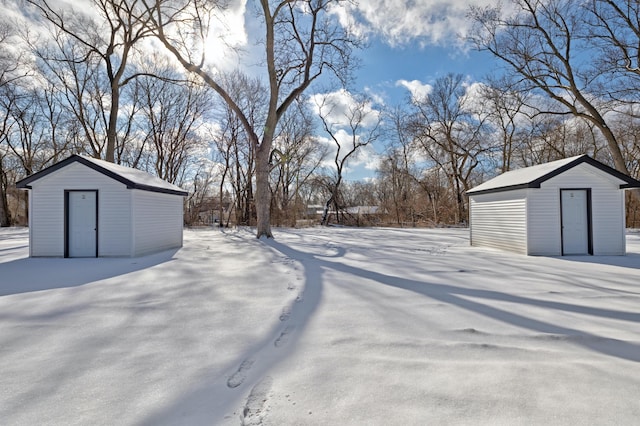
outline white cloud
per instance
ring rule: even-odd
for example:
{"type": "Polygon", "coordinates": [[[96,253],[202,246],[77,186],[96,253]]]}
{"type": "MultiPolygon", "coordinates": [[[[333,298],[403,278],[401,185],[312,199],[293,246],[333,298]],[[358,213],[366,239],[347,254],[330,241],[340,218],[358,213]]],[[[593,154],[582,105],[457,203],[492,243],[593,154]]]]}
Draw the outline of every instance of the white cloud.
{"type": "Polygon", "coordinates": [[[428,83],[424,83],[418,80],[413,80],[409,81],[405,80],[399,80],[396,82],[396,86],[402,86],[408,89],[412,96],[412,100],[417,101],[421,101],[425,100],[432,91],[433,87],[428,83]]]}
{"type": "Polygon", "coordinates": [[[471,23],[466,17],[470,6],[482,6],[497,5],[497,0],[434,0],[430,1],[408,0],[369,0],[356,3],[345,2],[341,9],[334,12],[339,18],[343,25],[349,24],[357,34],[378,34],[382,37],[391,45],[405,44],[411,41],[419,40],[423,45],[438,45],[463,44],[462,40],[468,33],[471,27],[471,23]]]}
{"type": "Polygon", "coordinates": [[[237,53],[238,49],[242,49],[248,45],[248,37],[245,25],[246,0],[233,0],[228,3],[227,7],[217,15],[206,43],[207,61],[215,64],[216,68],[221,69],[231,69],[237,65],[238,58],[237,53]]]}
{"type": "Polygon", "coordinates": [[[548,99],[539,95],[528,95],[526,101],[518,99],[523,95],[512,92],[494,93],[493,96],[499,96],[498,101],[505,105],[510,105],[510,111],[518,109],[518,112],[512,117],[508,117],[504,110],[496,111],[495,104],[491,99],[491,94],[488,99],[486,91],[490,91],[489,87],[485,84],[480,82],[473,82],[465,85],[466,90],[464,98],[464,105],[467,110],[477,112],[480,119],[489,115],[489,121],[494,123],[497,119],[496,114],[502,115],[501,120],[505,122],[513,120],[515,125],[525,127],[530,126],[531,118],[536,112],[536,106],[542,109],[548,108],[548,99]],[[525,101],[525,106],[520,103],[525,101]]]}
{"type": "Polygon", "coordinates": [[[484,102],[483,92],[486,88],[486,84],[479,82],[473,82],[471,83],[467,83],[464,85],[466,90],[464,97],[465,107],[470,110],[479,111],[483,110],[482,105],[484,102]]]}
{"type": "Polygon", "coordinates": [[[375,171],[379,170],[381,163],[381,159],[380,155],[372,145],[367,145],[361,150],[359,158],[361,161],[365,169],[371,171],[375,171]]]}
{"type": "Polygon", "coordinates": [[[385,100],[382,94],[379,93],[370,87],[365,87],[364,90],[367,95],[372,101],[374,104],[381,105],[381,106],[385,105],[385,100]]]}

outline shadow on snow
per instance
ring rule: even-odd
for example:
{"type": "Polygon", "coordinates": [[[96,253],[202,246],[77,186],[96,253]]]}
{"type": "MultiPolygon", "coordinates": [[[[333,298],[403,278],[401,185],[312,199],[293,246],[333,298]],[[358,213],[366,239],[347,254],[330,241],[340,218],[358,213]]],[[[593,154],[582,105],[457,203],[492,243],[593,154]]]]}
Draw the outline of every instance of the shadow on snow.
{"type": "Polygon", "coordinates": [[[172,260],[179,249],[173,249],[135,258],[22,258],[0,263],[0,296],[79,286],[149,268],[172,260]]]}

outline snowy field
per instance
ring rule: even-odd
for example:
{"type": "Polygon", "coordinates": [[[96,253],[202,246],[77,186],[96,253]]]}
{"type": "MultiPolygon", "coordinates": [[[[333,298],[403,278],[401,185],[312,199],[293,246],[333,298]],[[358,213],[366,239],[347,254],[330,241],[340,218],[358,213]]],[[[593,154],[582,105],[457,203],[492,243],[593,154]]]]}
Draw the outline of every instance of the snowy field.
{"type": "Polygon", "coordinates": [[[628,425],[640,423],[640,232],[628,233],[626,257],[530,257],[468,247],[468,230],[315,228],[296,230],[275,230],[276,241],[256,240],[251,231],[186,230],[184,248],[135,259],[29,259],[26,229],[0,229],[0,424],[5,425],[454,425],[628,425]]]}

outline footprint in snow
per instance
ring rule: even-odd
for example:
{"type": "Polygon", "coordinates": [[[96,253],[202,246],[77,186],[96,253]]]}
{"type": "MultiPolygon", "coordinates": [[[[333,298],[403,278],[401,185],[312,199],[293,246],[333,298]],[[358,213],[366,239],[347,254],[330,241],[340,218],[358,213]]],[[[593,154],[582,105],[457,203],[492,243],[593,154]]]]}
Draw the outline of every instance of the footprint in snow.
{"type": "Polygon", "coordinates": [[[274,346],[276,347],[280,347],[287,343],[288,340],[290,335],[293,331],[296,328],[292,326],[287,326],[281,333],[278,338],[274,341],[274,346]]]}
{"type": "Polygon", "coordinates": [[[485,333],[481,331],[474,328],[464,328],[466,329],[462,329],[456,330],[456,331],[464,333],[475,334],[485,334],[485,333]]]}
{"type": "Polygon", "coordinates": [[[261,425],[268,409],[267,407],[267,403],[269,399],[269,394],[274,380],[269,376],[267,376],[254,386],[248,397],[241,416],[241,425],[245,426],[254,425],[254,426],[261,425]]]}
{"type": "Polygon", "coordinates": [[[251,359],[245,359],[240,365],[236,371],[227,381],[227,386],[230,388],[235,388],[239,386],[243,383],[246,378],[248,371],[255,362],[251,359]]]}
{"type": "Polygon", "coordinates": [[[291,312],[290,308],[285,308],[287,307],[283,308],[282,312],[279,318],[281,320],[279,321],[284,321],[288,320],[291,314],[291,312]]]}

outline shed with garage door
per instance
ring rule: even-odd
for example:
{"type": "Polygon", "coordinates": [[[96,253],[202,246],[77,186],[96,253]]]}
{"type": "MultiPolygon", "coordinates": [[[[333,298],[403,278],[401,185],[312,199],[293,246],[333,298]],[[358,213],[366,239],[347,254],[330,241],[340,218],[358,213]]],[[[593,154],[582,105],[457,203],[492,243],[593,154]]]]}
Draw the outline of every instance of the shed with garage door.
{"type": "Polygon", "coordinates": [[[640,187],[640,182],[586,155],[582,155],[507,172],[468,191],[470,234],[471,245],[489,247],[530,255],[622,255],[626,254],[625,225],[625,189],[640,187]]]}
{"type": "Polygon", "coordinates": [[[29,221],[30,257],[128,257],[137,256],[183,246],[183,200],[187,193],[177,186],[142,171],[79,155],[72,156],[18,182],[17,187],[29,190],[29,221]]]}

